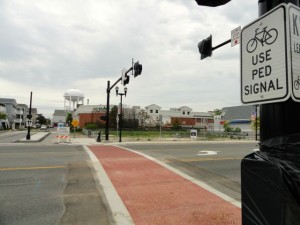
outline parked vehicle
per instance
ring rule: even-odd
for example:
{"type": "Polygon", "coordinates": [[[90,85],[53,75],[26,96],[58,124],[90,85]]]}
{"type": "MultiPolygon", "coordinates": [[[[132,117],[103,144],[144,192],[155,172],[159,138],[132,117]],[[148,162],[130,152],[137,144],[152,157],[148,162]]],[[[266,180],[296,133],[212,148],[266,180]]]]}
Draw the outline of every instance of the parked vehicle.
{"type": "Polygon", "coordinates": [[[40,129],[43,130],[47,130],[47,125],[41,125],[40,129]]]}

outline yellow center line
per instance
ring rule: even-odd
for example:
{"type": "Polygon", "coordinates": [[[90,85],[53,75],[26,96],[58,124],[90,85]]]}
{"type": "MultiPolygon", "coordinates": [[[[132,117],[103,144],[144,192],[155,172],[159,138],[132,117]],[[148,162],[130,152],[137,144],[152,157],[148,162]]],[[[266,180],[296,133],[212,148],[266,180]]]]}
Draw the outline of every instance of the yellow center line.
{"type": "Polygon", "coordinates": [[[25,170],[33,170],[48,169],[55,169],[62,168],[66,168],[66,166],[48,166],[46,167],[27,167],[11,168],[0,168],[0,171],[10,171],[25,170]]]}

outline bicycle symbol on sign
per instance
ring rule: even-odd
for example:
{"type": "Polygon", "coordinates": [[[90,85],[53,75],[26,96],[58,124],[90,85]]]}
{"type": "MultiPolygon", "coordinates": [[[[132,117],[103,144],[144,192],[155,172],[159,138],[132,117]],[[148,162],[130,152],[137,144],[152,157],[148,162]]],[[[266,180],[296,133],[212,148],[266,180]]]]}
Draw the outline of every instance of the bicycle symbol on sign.
{"type": "Polygon", "coordinates": [[[300,84],[300,76],[298,76],[298,79],[294,81],[294,86],[295,90],[299,90],[300,84]]]}
{"type": "Polygon", "coordinates": [[[278,31],[274,28],[267,30],[267,26],[260,31],[259,30],[258,32],[259,28],[256,29],[254,38],[250,39],[248,43],[247,44],[247,49],[248,53],[251,53],[255,51],[258,45],[258,42],[260,42],[263,47],[265,42],[268,46],[269,45],[273,44],[276,40],[278,36],[278,31]]]}

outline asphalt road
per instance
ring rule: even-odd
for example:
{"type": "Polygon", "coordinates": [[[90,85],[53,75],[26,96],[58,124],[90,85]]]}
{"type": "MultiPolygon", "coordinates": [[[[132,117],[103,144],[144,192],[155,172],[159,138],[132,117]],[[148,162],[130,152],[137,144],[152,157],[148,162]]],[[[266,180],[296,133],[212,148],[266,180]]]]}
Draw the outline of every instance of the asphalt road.
{"type": "Polygon", "coordinates": [[[258,147],[256,142],[214,142],[184,143],[176,142],[178,143],[165,144],[161,143],[157,144],[124,144],[123,146],[130,149],[138,151],[162,161],[191,176],[208,184],[223,193],[241,202],[241,161],[243,157],[253,152],[253,149],[257,149],[258,147]]]}
{"type": "MultiPolygon", "coordinates": [[[[103,202],[103,193],[95,181],[90,159],[82,147],[68,144],[58,144],[54,134],[50,134],[42,143],[10,143],[24,137],[27,132],[0,134],[0,225],[19,225],[28,224],[32,225],[49,224],[61,225],[86,224],[98,224],[105,225],[111,223],[110,211],[103,202]]],[[[241,202],[240,164],[243,157],[253,152],[253,149],[258,148],[256,142],[196,142],[150,143],[121,143],[123,147],[138,151],[160,160],[197,179],[205,182],[214,188],[241,202]]]]}
{"type": "Polygon", "coordinates": [[[26,224],[35,225],[47,224],[52,225],[97,224],[109,224],[109,211],[103,203],[101,198],[103,194],[96,184],[88,155],[81,146],[67,145],[45,145],[19,144],[4,144],[0,145],[0,175],[1,179],[0,188],[0,225],[22,225],[26,224]]]}
{"type": "Polygon", "coordinates": [[[17,141],[23,138],[26,138],[27,132],[23,131],[8,131],[4,132],[1,132],[0,135],[0,143],[12,143],[17,141]]]}

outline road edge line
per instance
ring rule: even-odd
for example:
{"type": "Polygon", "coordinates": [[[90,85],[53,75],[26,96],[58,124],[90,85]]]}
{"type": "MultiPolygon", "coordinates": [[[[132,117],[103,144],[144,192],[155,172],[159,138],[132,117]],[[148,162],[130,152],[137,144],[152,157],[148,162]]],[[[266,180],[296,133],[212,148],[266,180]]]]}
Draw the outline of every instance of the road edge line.
{"type": "Polygon", "coordinates": [[[104,194],[106,198],[108,204],[112,213],[113,218],[114,222],[118,225],[134,225],[134,224],[133,220],[124,204],[112,183],[104,169],[101,164],[99,160],[87,146],[83,145],[84,150],[85,149],[89,156],[93,164],[98,181],[103,189],[104,194]]]}

